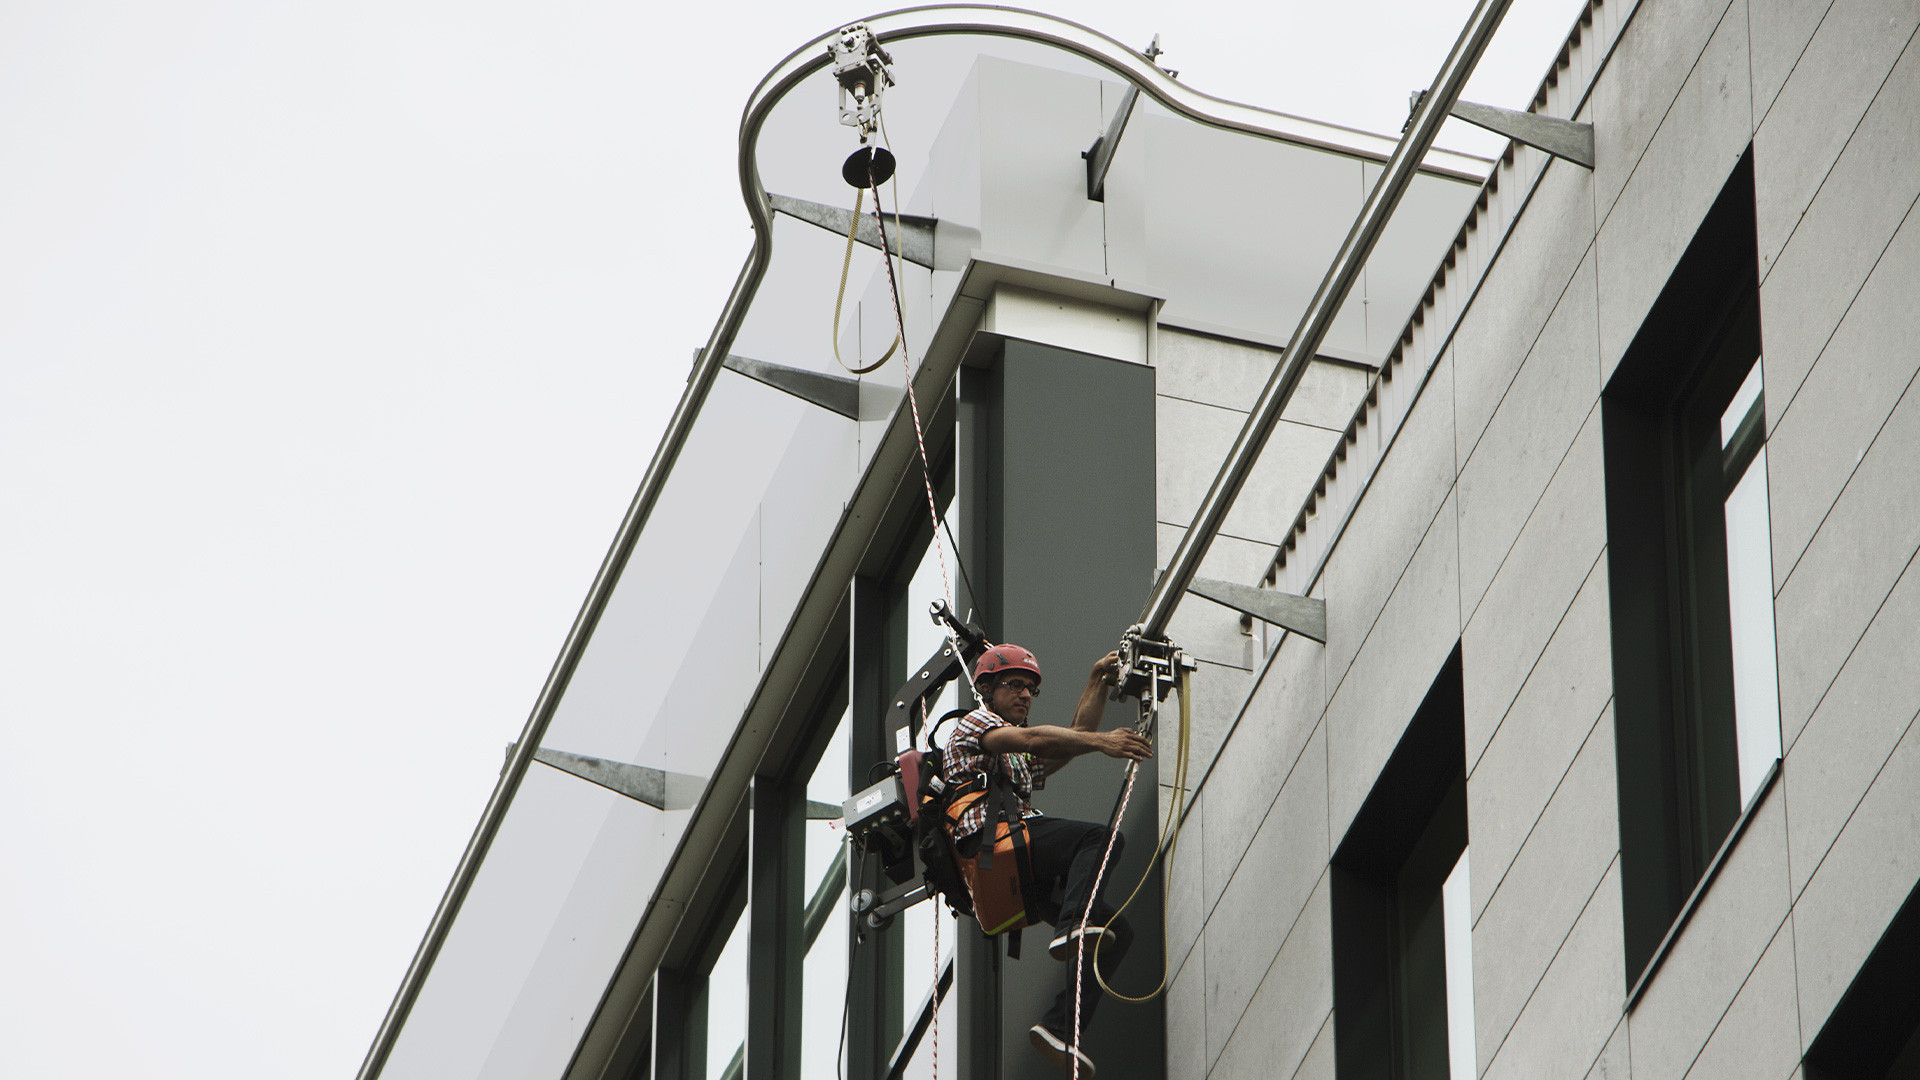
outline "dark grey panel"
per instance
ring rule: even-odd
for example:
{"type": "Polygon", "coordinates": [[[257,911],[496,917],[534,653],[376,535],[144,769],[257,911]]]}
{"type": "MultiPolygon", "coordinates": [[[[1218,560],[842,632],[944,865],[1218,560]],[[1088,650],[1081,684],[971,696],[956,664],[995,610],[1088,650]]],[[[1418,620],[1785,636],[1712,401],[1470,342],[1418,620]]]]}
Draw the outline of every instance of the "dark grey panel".
{"type": "MultiPolygon", "coordinates": [[[[1150,368],[1010,339],[990,370],[968,372],[963,391],[962,519],[969,527],[970,573],[982,593],[979,616],[990,636],[1034,649],[1046,673],[1046,694],[1035,711],[1035,722],[1066,722],[1092,663],[1114,647],[1147,596],[1154,567],[1154,382],[1150,368]]],[[[1002,961],[997,1008],[977,984],[992,969],[983,950],[962,951],[962,1029],[969,1031],[969,1051],[985,1059],[997,1041],[997,1073],[983,1060],[962,1060],[962,1075],[971,1079],[1041,1080],[1055,1073],[1028,1045],[1028,1033],[1072,971],[1045,954],[1048,927],[1027,930],[1021,961],[1002,961]]],[[[1084,1037],[1095,1063],[1150,1063],[1144,1071],[1157,1074],[1164,1059],[1164,1008],[1158,1001],[1142,1006],[1108,999],[1084,1037]]],[[[1097,756],[1080,759],[1036,796],[1036,806],[1052,815],[1104,822],[1115,806],[1124,772],[1118,762],[1097,756]]],[[[1157,767],[1151,761],[1141,771],[1122,830],[1127,850],[1110,871],[1107,898],[1117,904],[1139,879],[1157,838],[1157,767]]],[[[1137,939],[1114,985],[1135,993],[1150,988],[1162,969],[1160,888],[1155,878],[1128,911],[1137,939]]],[[[1131,706],[1109,706],[1106,728],[1131,722],[1131,706]]]]}

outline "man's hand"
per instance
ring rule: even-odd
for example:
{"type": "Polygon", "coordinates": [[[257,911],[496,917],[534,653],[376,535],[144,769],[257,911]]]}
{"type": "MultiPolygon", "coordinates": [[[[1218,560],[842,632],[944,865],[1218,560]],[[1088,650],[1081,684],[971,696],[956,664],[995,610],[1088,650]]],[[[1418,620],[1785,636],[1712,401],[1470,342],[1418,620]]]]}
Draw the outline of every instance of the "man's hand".
{"type": "Polygon", "coordinates": [[[1109,653],[1094,664],[1089,677],[1089,686],[1113,685],[1117,680],[1119,675],[1119,658],[1117,650],[1109,653]]]}
{"type": "Polygon", "coordinates": [[[1110,757],[1135,761],[1141,761],[1153,756],[1153,750],[1150,744],[1132,730],[1123,728],[1096,734],[1100,742],[1099,750],[1110,757]]]}

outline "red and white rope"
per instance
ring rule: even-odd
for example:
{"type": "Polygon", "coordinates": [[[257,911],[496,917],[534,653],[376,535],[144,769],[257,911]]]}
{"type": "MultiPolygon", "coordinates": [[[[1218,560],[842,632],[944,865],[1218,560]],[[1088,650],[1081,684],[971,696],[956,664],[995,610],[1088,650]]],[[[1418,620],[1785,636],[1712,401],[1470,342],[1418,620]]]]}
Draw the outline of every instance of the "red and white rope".
{"type": "Polygon", "coordinates": [[[1126,811],[1138,772],[1138,763],[1130,761],[1118,809],[1109,830],[1109,839],[1090,891],[1086,907],[1080,921],[1076,945],[1074,991],[1074,1016],[1069,1051],[1071,1080],[1078,1080],[1080,1057],[1079,1049],[1081,1033],[1085,952],[1092,907],[1101,893],[1101,888],[1126,811]]]}

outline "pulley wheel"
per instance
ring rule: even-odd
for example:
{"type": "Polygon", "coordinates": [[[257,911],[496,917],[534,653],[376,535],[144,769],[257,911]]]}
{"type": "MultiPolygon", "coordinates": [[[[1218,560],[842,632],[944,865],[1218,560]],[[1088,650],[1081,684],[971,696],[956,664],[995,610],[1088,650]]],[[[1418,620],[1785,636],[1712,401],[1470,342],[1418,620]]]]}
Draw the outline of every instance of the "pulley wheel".
{"type": "Polygon", "coordinates": [[[875,187],[891,178],[895,171],[896,163],[894,155],[883,147],[862,146],[847,158],[842,168],[843,179],[852,187],[863,190],[870,187],[875,187]]]}

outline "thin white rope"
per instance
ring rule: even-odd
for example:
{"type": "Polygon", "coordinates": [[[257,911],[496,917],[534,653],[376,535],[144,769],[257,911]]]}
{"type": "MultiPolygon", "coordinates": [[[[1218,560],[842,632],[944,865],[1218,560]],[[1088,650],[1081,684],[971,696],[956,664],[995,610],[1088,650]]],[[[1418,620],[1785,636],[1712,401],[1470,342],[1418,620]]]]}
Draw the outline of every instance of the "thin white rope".
{"type": "MultiPolygon", "coordinates": [[[[905,387],[915,432],[918,451],[923,467],[923,484],[933,530],[932,542],[940,565],[944,594],[950,606],[957,607],[948,570],[937,505],[931,483],[931,468],[924,441],[924,431],[914,387],[913,370],[906,338],[902,308],[878,185],[874,183],[873,188],[876,198],[876,219],[879,224],[882,257],[887,273],[889,293],[897,328],[897,337],[905,375],[905,387]]],[[[895,215],[896,233],[900,225],[898,203],[896,196],[895,215]]]]}

